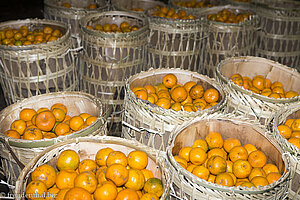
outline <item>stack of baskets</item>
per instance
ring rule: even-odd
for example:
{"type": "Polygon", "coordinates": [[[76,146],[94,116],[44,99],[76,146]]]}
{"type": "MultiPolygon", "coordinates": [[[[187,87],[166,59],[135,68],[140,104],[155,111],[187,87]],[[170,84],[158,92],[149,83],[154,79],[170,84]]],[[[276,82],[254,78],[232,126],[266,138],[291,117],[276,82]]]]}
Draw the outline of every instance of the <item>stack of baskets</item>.
{"type": "Polygon", "coordinates": [[[109,120],[115,122],[112,131],[113,133],[120,134],[121,128],[121,113],[123,109],[125,79],[143,70],[146,70],[146,55],[147,51],[146,46],[149,32],[147,19],[137,14],[133,13],[117,11],[111,11],[90,15],[83,18],[80,23],[81,27],[83,46],[83,51],[80,58],[82,63],[81,75],[82,85],[81,89],[86,92],[100,98],[104,105],[113,107],[113,114],[114,118],[109,120]],[[131,26],[135,25],[140,28],[136,31],[121,33],[111,33],[88,29],[87,26],[94,26],[97,24],[103,25],[107,23],[111,24],[115,22],[119,27],[122,22],[128,22],[131,26]]]}

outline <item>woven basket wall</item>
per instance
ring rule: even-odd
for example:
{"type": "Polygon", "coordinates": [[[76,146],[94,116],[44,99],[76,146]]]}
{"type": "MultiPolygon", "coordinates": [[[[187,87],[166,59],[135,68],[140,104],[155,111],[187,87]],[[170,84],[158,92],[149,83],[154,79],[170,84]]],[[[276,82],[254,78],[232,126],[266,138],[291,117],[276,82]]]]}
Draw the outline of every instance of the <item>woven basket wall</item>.
{"type": "Polygon", "coordinates": [[[191,72],[186,70],[176,69],[152,69],[130,77],[126,83],[125,97],[124,104],[125,110],[123,116],[123,123],[126,125],[122,127],[125,138],[131,138],[149,146],[164,151],[166,150],[168,140],[171,135],[171,131],[177,126],[197,116],[203,115],[204,116],[217,111],[223,109],[226,103],[226,97],[220,85],[213,79],[195,72],[191,72]],[[201,84],[205,90],[212,87],[219,91],[220,97],[218,104],[210,108],[195,112],[179,111],[175,111],[171,109],[164,109],[148,102],[137,98],[131,90],[133,87],[142,87],[148,84],[152,85],[162,82],[162,77],[169,73],[176,75],[179,83],[184,84],[189,81],[194,81],[201,84]]]}
{"type": "MultiPolygon", "coordinates": [[[[127,156],[131,151],[136,150],[144,151],[148,156],[148,164],[146,168],[152,171],[154,176],[161,179],[163,184],[163,193],[160,199],[162,200],[169,199],[169,189],[171,181],[170,180],[169,172],[165,165],[165,158],[160,155],[157,151],[148,147],[137,142],[120,138],[105,136],[100,137],[86,138],[79,138],[59,143],[48,148],[40,154],[33,159],[30,163],[28,163],[21,173],[18,179],[15,190],[15,194],[24,194],[27,183],[30,181],[30,175],[37,167],[46,163],[54,167],[59,154],[63,151],[68,149],[72,149],[78,153],[81,160],[86,159],[95,159],[95,156],[98,150],[108,147],[116,151],[121,151],[127,156]]],[[[16,199],[25,199],[20,197],[16,199]]]]}
{"type": "Polygon", "coordinates": [[[256,42],[255,36],[256,30],[256,18],[254,14],[250,15],[250,19],[246,21],[237,24],[233,23],[225,23],[208,20],[206,16],[209,14],[214,14],[224,9],[230,10],[231,12],[238,13],[244,13],[248,12],[253,13],[251,8],[247,7],[227,5],[225,6],[217,6],[203,10],[201,14],[204,17],[206,34],[207,40],[205,48],[204,57],[204,68],[203,73],[208,75],[211,77],[215,77],[215,73],[216,67],[220,62],[226,58],[236,56],[249,56],[254,55],[255,46],[256,42]]]}
{"type": "Polygon", "coordinates": [[[276,2],[266,5],[256,5],[257,14],[259,17],[259,22],[258,27],[261,29],[258,31],[257,50],[256,55],[262,57],[270,59],[291,67],[295,68],[300,72],[300,3],[296,1],[282,1],[276,2]]]}
{"type": "Polygon", "coordinates": [[[191,20],[176,20],[164,18],[156,17],[152,16],[152,13],[157,9],[148,10],[147,14],[149,19],[150,34],[149,38],[148,55],[147,61],[148,65],[154,68],[177,68],[184,69],[192,71],[200,72],[202,67],[204,46],[205,39],[204,38],[204,32],[203,27],[199,18],[191,20]]]}
{"type": "Polygon", "coordinates": [[[59,29],[64,35],[56,40],[49,43],[24,46],[10,46],[0,45],[0,81],[3,91],[6,103],[9,105],[19,100],[33,96],[46,93],[62,91],[74,91],[77,87],[77,72],[74,65],[74,57],[73,53],[70,49],[72,44],[70,38],[69,29],[63,24],[55,21],[35,19],[27,19],[25,20],[8,21],[0,24],[0,29],[4,29],[6,27],[15,28],[17,29],[23,25],[27,26],[29,29],[42,28],[45,26],[49,26],[54,29],[59,29]]]}
{"type": "Polygon", "coordinates": [[[268,124],[272,116],[275,112],[283,107],[299,100],[300,96],[289,98],[284,98],[276,99],[263,96],[259,94],[256,94],[249,90],[247,90],[242,87],[238,86],[231,81],[230,78],[233,74],[238,73],[243,76],[247,76],[252,79],[255,75],[261,75],[271,80],[271,82],[279,81],[283,84],[285,91],[293,90],[300,93],[300,74],[294,69],[264,58],[246,56],[248,57],[237,57],[229,58],[223,61],[218,65],[216,75],[217,73],[217,80],[223,85],[225,93],[228,95],[228,105],[232,108],[231,112],[237,112],[253,119],[253,118],[259,121],[263,124],[268,124]]]}
{"type": "Polygon", "coordinates": [[[80,58],[82,62],[81,76],[82,82],[81,90],[96,96],[100,98],[104,105],[113,107],[114,122],[118,123],[117,131],[120,131],[121,127],[121,113],[123,109],[124,93],[125,79],[143,70],[146,70],[145,66],[147,49],[147,38],[149,34],[148,23],[146,19],[139,15],[134,13],[117,11],[111,11],[87,16],[81,20],[81,24],[83,47],[83,51],[80,58]],[[103,25],[106,23],[114,23],[119,26],[123,21],[127,21],[131,25],[137,25],[139,30],[127,33],[108,33],[91,30],[86,28],[87,24],[93,26],[97,23],[103,25]]]}
{"type": "Polygon", "coordinates": [[[80,26],[79,28],[80,19],[85,16],[89,14],[103,12],[103,11],[107,11],[109,9],[109,5],[106,0],[84,0],[86,1],[78,0],[44,0],[44,18],[62,22],[67,24],[71,26],[71,34],[74,47],[79,47],[81,46],[80,35],[80,26]],[[92,3],[96,3],[97,7],[96,9],[87,9],[87,7],[92,3]],[[67,8],[62,6],[63,3],[67,3],[71,4],[72,8],[67,8]]]}
{"type": "Polygon", "coordinates": [[[102,104],[98,99],[91,95],[80,92],[59,92],[57,93],[53,93],[41,95],[22,100],[6,108],[0,112],[0,157],[4,170],[7,174],[8,182],[14,185],[18,177],[21,170],[17,164],[9,150],[7,148],[5,144],[9,145],[16,156],[23,164],[26,164],[47,147],[59,142],[73,138],[88,136],[93,135],[106,134],[106,119],[103,112],[102,104]],[[68,113],[71,117],[79,114],[85,112],[98,117],[95,123],[86,128],[68,135],[50,139],[35,140],[27,140],[11,138],[3,134],[6,130],[10,129],[10,126],[13,121],[19,119],[19,114],[22,109],[27,108],[32,108],[36,110],[42,107],[50,108],[54,103],[63,103],[68,108],[68,113]]]}
{"type": "Polygon", "coordinates": [[[288,152],[290,153],[291,169],[291,175],[292,181],[290,182],[289,189],[289,198],[292,199],[300,199],[300,149],[295,146],[287,141],[286,139],[281,136],[277,128],[278,125],[284,124],[285,120],[293,118],[294,119],[300,117],[300,104],[299,102],[284,108],[277,112],[274,116],[273,127],[273,131],[274,135],[278,142],[282,147],[284,149],[288,152]]]}
{"type": "Polygon", "coordinates": [[[128,11],[140,13],[146,13],[147,10],[155,8],[155,6],[165,6],[165,4],[164,3],[160,1],[150,0],[112,0],[112,5],[113,9],[118,10],[124,11],[128,11]],[[132,9],[138,9],[136,8],[141,8],[145,11],[140,12],[136,11],[132,11],[132,9]]]}
{"type": "Polygon", "coordinates": [[[213,115],[204,117],[198,117],[179,126],[173,133],[168,146],[167,151],[168,162],[166,166],[170,167],[170,172],[172,180],[171,191],[175,191],[176,195],[183,199],[188,199],[192,200],[197,199],[204,199],[208,200],[215,199],[261,199],[276,200],[284,199],[287,195],[288,186],[290,175],[290,165],[288,157],[285,155],[283,150],[270,135],[270,132],[265,132],[264,127],[260,127],[259,124],[252,123],[250,119],[238,117],[238,118],[232,115],[225,115],[222,113],[214,113],[213,115]],[[222,135],[223,139],[232,138],[236,138],[240,140],[243,145],[249,143],[255,145],[257,149],[263,151],[267,157],[267,163],[272,163],[277,165],[282,175],[278,181],[263,187],[262,186],[249,188],[245,187],[230,187],[222,186],[204,180],[197,177],[183,168],[175,161],[174,157],[182,147],[188,146],[192,146],[193,142],[198,139],[204,139],[207,134],[213,131],[219,132],[222,135]]]}

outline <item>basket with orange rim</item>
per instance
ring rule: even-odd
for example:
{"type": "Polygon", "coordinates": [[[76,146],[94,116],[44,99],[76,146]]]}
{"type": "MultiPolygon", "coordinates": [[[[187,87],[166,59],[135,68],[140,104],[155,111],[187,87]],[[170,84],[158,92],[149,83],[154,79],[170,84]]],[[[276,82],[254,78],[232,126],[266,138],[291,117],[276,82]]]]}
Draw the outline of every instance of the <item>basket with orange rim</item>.
{"type": "Polygon", "coordinates": [[[300,181],[300,140],[299,133],[300,129],[299,124],[300,111],[300,106],[299,102],[296,103],[283,108],[276,112],[274,116],[273,127],[273,131],[274,135],[278,142],[286,151],[290,153],[291,169],[291,181],[289,187],[289,199],[300,199],[299,179],[300,181]]]}
{"type": "Polygon", "coordinates": [[[167,165],[169,168],[172,181],[171,189],[179,198],[188,199],[286,199],[290,175],[290,167],[289,158],[271,135],[271,133],[265,131],[264,127],[258,123],[246,118],[230,114],[214,113],[212,115],[201,117],[197,117],[192,120],[186,122],[179,126],[172,132],[167,149],[167,165]]]}
{"type": "Polygon", "coordinates": [[[130,11],[134,12],[143,13],[147,12],[148,9],[152,9],[156,7],[157,6],[165,6],[165,4],[164,3],[160,1],[150,0],[132,0],[128,1],[124,0],[119,1],[117,0],[112,0],[111,5],[112,3],[112,6],[115,10],[130,11]]]}
{"type": "Polygon", "coordinates": [[[198,116],[202,115],[206,116],[219,110],[223,109],[226,103],[226,97],[220,85],[215,80],[204,75],[189,71],[176,68],[171,69],[151,69],[132,76],[127,80],[126,85],[124,105],[125,110],[123,116],[123,133],[125,137],[134,139],[149,146],[160,150],[165,151],[172,129],[186,121],[198,116]]]}
{"type": "Polygon", "coordinates": [[[1,162],[8,179],[8,183],[14,185],[23,167],[37,155],[47,147],[59,142],[79,137],[102,134],[106,133],[106,119],[107,117],[103,111],[102,103],[98,99],[91,95],[81,92],[60,92],[40,95],[25,99],[9,106],[0,112],[0,122],[1,128],[0,132],[1,148],[0,154],[1,158],[1,162]],[[59,103],[59,106],[54,106],[59,103]]]}
{"type": "MultiPolygon", "coordinates": [[[[66,198],[77,194],[80,199],[110,199],[121,198],[135,200],[141,198],[142,193],[153,193],[156,195],[149,196],[155,199],[169,199],[169,194],[170,178],[168,170],[165,165],[165,161],[158,151],[134,141],[121,138],[106,136],[86,138],[79,138],[66,141],[54,145],[48,148],[33,159],[23,170],[17,181],[15,192],[17,194],[31,194],[29,188],[35,188],[32,183],[42,181],[43,188],[39,187],[36,190],[38,194],[49,194],[57,195],[57,198],[64,196],[66,198]],[[45,164],[53,173],[51,182],[37,178],[39,175],[44,173],[38,169],[45,168],[45,164]],[[65,164],[63,157],[67,157],[75,158],[71,165],[65,164]],[[85,179],[80,177],[89,177],[89,184],[85,184],[85,179]],[[71,183],[62,181],[66,179],[70,176],[71,183]],[[56,176],[54,172],[58,172],[56,176]]],[[[16,199],[24,199],[21,196],[16,199]]]]}
{"type": "Polygon", "coordinates": [[[294,69],[264,58],[247,56],[245,57],[237,57],[229,58],[223,61],[218,65],[216,73],[217,75],[217,79],[224,86],[224,90],[228,96],[228,103],[230,108],[231,106],[230,112],[237,112],[246,115],[250,118],[258,120],[263,124],[268,124],[273,114],[278,110],[294,102],[299,101],[299,97],[298,93],[300,92],[299,83],[300,74],[294,69]]]}
{"type": "Polygon", "coordinates": [[[71,49],[72,43],[70,37],[69,27],[62,23],[50,20],[38,19],[27,19],[23,20],[19,20],[3,22],[0,24],[1,36],[2,42],[0,46],[0,81],[7,106],[19,100],[40,94],[63,91],[73,91],[78,89],[77,78],[77,71],[74,64],[74,54],[71,49]],[[5,34],[4,39],[2,36],[5,34]]]}

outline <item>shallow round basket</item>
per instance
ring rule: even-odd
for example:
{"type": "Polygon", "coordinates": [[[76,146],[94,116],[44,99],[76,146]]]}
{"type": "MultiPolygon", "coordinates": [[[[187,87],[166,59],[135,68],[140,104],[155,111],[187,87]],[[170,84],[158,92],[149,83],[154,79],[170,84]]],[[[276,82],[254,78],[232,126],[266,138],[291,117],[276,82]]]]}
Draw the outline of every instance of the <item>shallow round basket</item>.
{"type": "Polygon", "coordinates": [[[205,42],[203,26],[199,17],[195,16],[197,19],[180,19],[176,20],[152,16],[157,9],[151,9],[147,11],[147,15],[149,20],[150,34],[148,48],[148,53],[147,64],[154,68],[173,68],[173,67],[192,71],[201,72],[204,48],[204,42],[205,42]]]}
{"type": "Polygon", "coordinates": [[[12,151],[22,164],[26,164],[47,147],[59,142],[73,138],[88,136],[93,135],[106,134],[106,119],[101,102],[92,95],[81,92],[60,92],[54,93],[40,95],[25,99],[7,107],[0,112],[0,157],[4,170],[7,174],[8,182],[14,185],[20,173],[21,169],[15,160],[11,151],[12,151]],[[27,108],[32,108],[36,110],[42,107],[50,108],[54,103],[62,103],[66,106],[68,110],[67,114],[72,117],[81,113],[87,113],[94,116],[97,116],[97,120],[91,125],[81,130],[68,135],[50,139],[34,140],[27,140],[11,138],[3,134],[5,131],[10,129],[10,126],[13,121],[19,119],[19,114],[22,109],[27,108]]]}
{"type": "Polygon", "coordinates": [[[70,25],[71,27],[71,33],[73,40],[74,47],[78,47],[81,46],[80,37],[79,33],[80,33],[79,23],[81,18],[89,14],[103,12],[103,11],[107,11],[109,8],[108,4],[107,4],[106,0],[84,0],[86,1],[78,0],[44,0],[44,18],[62,22],[70,25]],[[96,4],[97,8],[95,9],[88,9],[88,7],[91,3],[96,4]],[[72,7],[68,8],[61,6],[65,3],[69,3],[72,7]]]}
{"type": "Polygon", "coordinates": [[[197,116],[206,116],[224,108],[226,104],[226,97],[220,84],[219,84],[213,79],[195,72],[174,68],[172,69],[152,69],[148,71],[140,73],[129,78],[126,85],[124,105],[125,109],[123,116],[123,133],[126,138],[131,138],[156,149],[164,151],[166,150],[168,140],[171,135],[171,131],[177,126],[197,116]],[[147,101],[137,98],[131,89],[135,87],[142,87],[149,84],[153,85],[157,83],[161,83],[164,75],[171,73],[178,77],[178,83],[184,84],[189,81],[193,81],[202,85],[205,90],[209,88],[215,88],[219,93],[220,99],[217,105],[210,108],[195,112],[177,111],[170,109],[165,109],[158,106],[154,105],[147,101]]]}
{"type": "Polygon", "coordinates": [[[266,199],[271,200],[278,199],[284,199],[287,195],[288,185],[290,174],[290,165],[288,157],[281,148],[271,136],[270,132],[265,132],[263,127],[259,127],[259,124],[251,123],[251,120],[244,118],[237,118],[232,115],[225,115],[222,113],[215,113],[215,116],[209,116],[206,118],[196,118],[190,121],[186,122],[175,130],[171,138],[167,150],[168,164],[172,180],[172,185],[171,187],[179,198],[194,200],[195,199],[266,199]],[[219,132],[222,136],[224,140],[228,138],[236,138],[240,140],[243,145],[249,143],[255,145],[257,149],[263,151],[267,156],[267,163],[272,163],[277,165],[282,176],[279,180],[264,187],[260,186],[256,188],[238,187],[227,187],[212,183],[199,178],[186,170],[177,163],[174,158],[182,147],[188,146],[192,146],[193,142],[198,139],[204,139],[208,133],[214,131],[219,132]]]}
{"type": "MultiPolygon", "coordinates": [[[[83,51],[80,58],[82,63],[81,76],[82,83],[81,90],[91,94],[100,98],[104,106],[113,106],[114,122],[121,123],[121,113],[123,109],[124,93],[125,79],[143,70],[146,70],[145,61],[146,63],[147,41],[149,30],[148,21],[143,17],[135,13],[116,11],[111,11],[85,16],[80,22],[81,27],[83,47],[83,51]],[[139,30],[126,33],[110,33],[93,30],[86,28],[87,25],[94,26],[97,24],[103,25],[107,23],[119,25],[124,21],[128,22],[131,25],[135,25],[139,27],[139,30]]],[[[121,126],[115,128],[120,132],[121,126]]]]}
{"type": "Polygon", "coordinates": [[[300,1],[285,1],[276,1],[272,3],[265,5],[258,4],[256,7],[256,11],[259,18],[259,22],[258,27],[261,29],[258,32],[256,56],[264,57],[278,62],[287,66],[295,68],[300,71],[300,28],[300,1]]]}
{"type": "Polygon", "coordinates": [[[274,135],[278,142],[282,147],[284,149],[288,152],[290,153],[291,169],[291,177],[292,181],[290,182],[289,189],[289,198],[292,199],[300,199],[300,149],[295,146],[287,141],[286,139],[281,136],[277,128],[278,125],[284,124],[284,122],[288,119],[300,118],[300,104],[299,102],[282,109],[275,113],[274,117],[273,126],[273,131],[274,135]]]}
{"type": "Polygon", "coordinates": [[[70,35],[68,27],[62,23],[48,20],[34,19],[27,19],[25,20],[21,20],[9,21],[0,23],[0,31],[7,27],[17,29],[24,25],[31,29],[41,29],[46,26],[62,31],[63,36],[54,41],[41,44],[37,44],[24,46],[12,46],[0,45],[0,81],[7,106],[19,100],[33,96],[46,93],[62,91],[74,91],[77,87],[77,72],[74,65],[74,57],[73,53],[70,49],[72,44],[70,39],[70,35]]]}
{"type": "Polygon", "coordinates": [[[203,10],[202,9],[201,15],[204,21],[207,39],[204,55],[204,68],[203,73],[208,75],[211,77],[215,76],[216,67],[220,62],[226,58],[236,56],[250,56],[254,55],[255,46],[256,44],[256,25],[257,19],[255,15],[251,13],[249,20],[239,23],[225,23],[213,21],[207,19],[207,15],[217,13],[222,10],[226,9],[236,14],[240,13],[244,13],[248,12],[253,13],[252,8],[248,7],[229,5],[223,6],[217,6],[203,10]]]}
{"type": "Polygon", "coordinates": [[[278,81],[283,83],[285,91],[293,90],[300,93],[300,74],[294,69],[264,58],[247,56],[245,57],[237,57],[229,58],[223,61],[218,65],[216,73],[217,75],[217,80],[223,85],[226,95],[228,95],[228,104],[233,110],[235,112],[246,115],[250,118],[255,118],[263,124],[268,124],[275,112],[283,107],[300,100],[300,95],[292,98],[284,98],[276,99],[256,94],[249,90],[247,90],[233,83],[230,79],[231,75],[238,73],[243,76],[247,76],[252,79],[255,75],[261,75],[269,79],[273,82],[278,81]]]}
{"type": "Polygon", "coordinates": [[[124,11],[128,11],[140,13],[144,13],[147,12],[148,9],[152,9],[156,7],[157,6],[166,6],[162,1],[148,0],[112,0],[112,7],[116,10],[124,11]],[[134,11],[131,9],[138,9],[136,8],[141,8],[145,11],[134,11]]]}
{"type": "MultiPolygon", "coordinates": [[[[29,183],[30,179],[31,172],[35,170],[39,166],[44,164],[48,164],[52,166],[56,169],[55,164],[60,153],[65,150],[70,149],[74,150],[78,153],[81,160],[86,159],[92,159],[94,160],[98,150],[104,148],[109,147],[116,151],[122,151],[126,156],[132,151],[137,150],[144,151],[148,156],[148,164],[146,168],[152,171],[154,176],[162,180],[163,186],[163,193],[160,198],[161,200],[168,199],[169,197],[170,179],[169,172],[165,165],[165,159],[158,152],[148,147],[137,142],[120,138],[114,137],[104,136],[99,137],[89,138],[79,138],[66,141],[54,145],[48,148],[40,154],[34,158],[31,162],[26,165],[19,177],[17,181],[15,190],[15,194],[24,194],[26,186],[29,183]]],[[[25,199],[20,197],[16,199],[25,199]]]]}

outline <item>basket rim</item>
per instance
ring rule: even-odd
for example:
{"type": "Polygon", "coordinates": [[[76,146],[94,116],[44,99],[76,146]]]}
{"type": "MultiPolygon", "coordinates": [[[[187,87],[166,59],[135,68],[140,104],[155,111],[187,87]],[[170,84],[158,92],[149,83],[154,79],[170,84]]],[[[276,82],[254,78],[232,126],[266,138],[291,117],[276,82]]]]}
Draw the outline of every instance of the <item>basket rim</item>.
{"type": "MultiPolygon", "coordinates": [[[[135,11],[129,10],[123,7],[124,6],[119,6],[121,1],[119,0],[111,0],[111,3],[113,7],[119,10],[124,11],[128,11],[141,14],[146,12],[146,10],[142,12],[135,11]]],[[[155,5],[166,6],[166,4],[160,1],[154,0],[133,0],[131,1],[140,2],[145,2],[154,3],[157,4],[155,5]]],[[[124,1],[127,2],[126,0],[124,1]]]]}
{"type": "Polygon", "coordinates": [[[80,20],[79,26],[82,33],[97,37],[116,38],[127,38],[127,37],[139,35],[145,32],[149,31],[149,23],[144,14],[138,14],[133,12],[123,11],[105,11],[107,12],[96,13],[84,16],[80,20]],[[126,33],[108,33],[101,31],[91,30],[87,28],[86,29],[86,24],[91,20],[94,18],[98,18],[102,16],[115,16],[113,15],[126,16],[132,17],[143,22],[143,26],[138,29],[138,30],[126,33]]]}
{"type": "Polygon", "coordinates": [[[288,67],[275,61],[270,60],[265,58],[252,56],[242,56],[238,57],[233,57],[223,60],[217,65],[216,72],[217,77],[221,80],[222,83],[226,84],[231,88],[240,92],[244,95],[247,95],[260,100],[265,101],[269,103],[290,103],[294,102],[299,101],[300,97],[300,93],[298,96],[290,98],[283,98],[277,99],[268,97],[258,94],[252,92],[252,91],[244,89],[242,86],[237,85],[229,78],[225,76],[221,73],[221,69],[225,64],[236,60],[239,61],[263,61],[273,66],[273,67],[277,67],[282,69],[287,72],[294,73],[292,74],[297,73],[300,77],[300,74],[296,69],[288,67]]]}
{"type": "Polygon", "coordinates": [[[286,182],[290,175],[290,161],[288,156],[277,142],[270,136],[270,132],[263,127],[262,125],[252,121],[244,116],[237,117],[230,114],[219,113],[225,116],[218,116],[204,119],[197,117],[187,123],[185,123],[174,130],[172,135],[169,140],[167,149],[166,150],[167,155],[167,159],[171,164],[173,168],[180,170],[181,173],[190,180],[191,180],[198,185],[206,187],[210,189],[216,189],[225,192],[230,192],[244,194],[258,194],[266,192],[275,187],[281,183],[286,182]],[[284,170],[282,175],[279,180],[271,184],[262,187],[262,186],[255,187],[254,189],[246,187],[242,187],[238,186],[229,187],[223,186],[209,182],[199,178],[186,170],[180,165],[176,162],[172,154],[172,150],[174,146],[175,139],[183,130],[191,125],[192,125],[197,123],[201,121],[231,121],[229,122],[250,126],[266,138],[271,144],[275,146],[278,151],[282,153],[282,160],[284,164],[284,170]]]}
{"type": "Polygon", "coordinates": [[[128,98],[133,99],[134,103],[149,111],[166,116],[185,117],[194,117],[200,115],[200,114],[209,113],[219,110],[224,107],[227,101],[227,96],[224,91],[221,85],[216,80],[205,75],[199,74],[199,73],[181,69],[177,68],[156,69],[150,68],[149,70],[141,72],[129,77],[125,82],[125,92],[130,97],[128,98]],[[187,74],[194,78],[197,78],[208,83],[210,85],[216,89],[217,89],[220,94],[220,97],[223,97],[218,104],[207,109],[201,110],[194,112],[181,111],[177,111],[170,109],[165,109],[161,107],[157,106],[153,106],[150,102],[149,104],[148,101],[137,98],[132,91],[131,92],[130,86],[133,81],[141,79],[159,74],[166,74],[171,72],[176,72],[182,74],[187,74]],[[142,75],[149,75],[142,78],[138,78],[142,75]]]}
{"type": "Polygon", "coordinates": [[[10,113],[12,109],[14,110],[20,107],[24,106],[28,103],[42,99],[51,99],[59,97],[70,96],[76,96],[83,97],[88,99],[96,105],[98,109],[98,114],[97,118],[95,122],[89,126],[79,131],[77,131],[68,135],[63,136],[57,136],[59,137],[49,139],[47,138],[39,140],[28,140],[12,138],[7,136],[0,132],[0,140],[2,143],[6,142],[10,145],[15,147],[24,148],[35,148],[46,147],[54,144],[61,141],[68,140],[73,138],[87,135],[92,133],[97,130],[104,125],[106,120],[108,116],[103,116],[103,105],[101,101],[97,98],[90,94],[82,92],[74,92],[67,91],[63,92],[57,92],[39,95],[24,99],[17,102],[3,109],[0,113],[0,124],[7,115],[7,113],[10,113]]]}
{"type": "Polygon", "coordinates": [[[48,48],[66,41],[66,40],[70,40],[70,25],[67,25],[61,22],[47,19],[29,18],[25,19],[22,19],[5,21],[0,23],[0,28],[3,28],[8,27],[12,25],[25,24],[37,24],[50,25],[59,26],[59,27],[64,29],[65,31],[64,35],[56,40],[44,43],[27,45],[15,46],[0,45],[0,49],[3,50],[7,50],[20,51],[29,50],[42,49],[43,47],[48,48]]]}
{"type": "Polygon", "coordinates": [[[100,7],[98,7],[95,9],[80,8],[72,7],[68,8],[61,6],[55,4],[53,0],[44,0],[44,6],[48,6],[48,7],[60,10],[64,10],[62,11],[70,13],[75,12],[86,12],[84,13],[94,12],[92,11],[96,12],[103,9],[104,8],[109,6],[107,5],[106,5],[104,0],[103,1],[104,5],[100,7]]]}
{"type": "Polygon", "coordinates": [[[51,146],[47,148],[32,159],[24,168],[21,172],[16,182],[15,194],[20,194],[24,186],[23,187],[25,176],[29,173],[33,166],[37,165],[37,163],[41,160],[43,156],[49,152],[58,148],[63,147],[69,144],[77,144],[81,142],[89,142],[109,144],[115,144],[132,148],[133,149],[144,151],[147,155],[149,157],[160,167],[162,177],[161,180],[164,181],[166,188],[164,186],[164,191],[161,199],[166,199],[170,191],[170,183],[171,185],[169,170],[165,165],[165,156],[158,151],[145,145],[133,140],[129,140],[124,138],[120,138],[111,136],[96,136],[88,138],[77,138],[61,142],[51,146]]]}
{"type": "Polygon", "coordinates": [[[300,110],[300,102],[297,102],[297,103],[287,106],[282,109],[277,111],[272,118],[274,119],[273,122],[273,130],[275,137],[276,138],[278,139],[280,144],[289,152],[297,158],[298,162],[300,162],[300,149],[296,146],[292,144],[280,134],[277,128],[277,126],[284,122],[288,116],[300,110]],[[283,116],[281,115],[285,115],[284,119],[279,121],[280,116],[283,116]]]}

